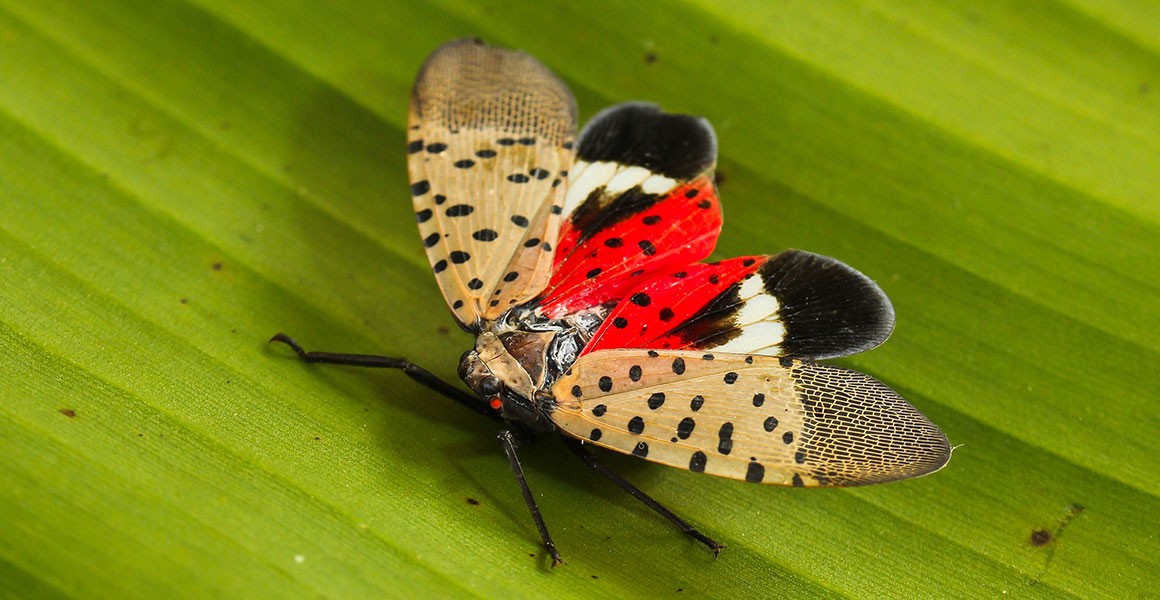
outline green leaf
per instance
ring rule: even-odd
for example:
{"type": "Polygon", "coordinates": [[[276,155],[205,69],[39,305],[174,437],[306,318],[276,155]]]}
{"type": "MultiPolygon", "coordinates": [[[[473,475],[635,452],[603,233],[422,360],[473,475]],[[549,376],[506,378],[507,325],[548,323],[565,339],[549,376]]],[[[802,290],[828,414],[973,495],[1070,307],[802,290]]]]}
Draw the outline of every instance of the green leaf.
{"type": "Polygon", "coordinates": [[[1144,597],[1160,586],[1160,421],[1155,404],[1160,375],[1160,8],[1146,0],[1095,0],[960,3],[694,1],[670,3],[302,2],[0,0],[0,574],[0,590],[15,597],[490,597],[693,596],[1144,597]],[[895,302],[899,327],[888,345],[845,362],[887,381],[942,426],[958,449],[948,467],[926,478],[854,490],[804,490],[751,486],[607,455],[607,462],[728,547],[718,560],[545,439],[523,451],[528,477],[568,564],[552,570],[495,439],[498,427],[392,373],[306,365],[264,340],[284,330],[314,349],[404,355],[449,380],[469,343],[444,312],[415,231],[407,194],[403,134],[409,85],[424,56],[445,40],[472,35],[533,52],[574,87],[585,118],[610,103],[638,98],[710,118],[719,131],[726,225],[718,256],[802,248],[839,257],[877,279],[895,302]]]}

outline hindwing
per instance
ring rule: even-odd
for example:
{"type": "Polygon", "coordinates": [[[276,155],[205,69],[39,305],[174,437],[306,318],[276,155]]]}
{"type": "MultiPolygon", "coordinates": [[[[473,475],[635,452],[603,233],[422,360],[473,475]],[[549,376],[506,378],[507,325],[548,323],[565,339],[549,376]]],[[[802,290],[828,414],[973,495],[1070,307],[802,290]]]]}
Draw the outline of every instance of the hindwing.
{"type": "Polygon", "coordinates": [[[635,288],[611,311],[586,347],[585,352],[609,348],[684,349],[824,359],[850,355],[873,348],[885,341],[893,329],[894,313],[888,298],[871,279],[835,259],[799,250],[788,250],[776,256],[741,257],[708,264],[693,264],[656,276],[635,288]]]}
{"type": "Polygon", "coordinates": [[[565,221],[562,225],[551,279],[540,302],[540,312],[554,319],[585,309],[617,302],[627,291],[664,269],[697,261],[712,253],[722,224],[721,210],[711,176],[716,157],[716,140],[711,126],[702,118],[666,113],[647,103],[624,103],[602,111],[581,131],[564,206],[565,221]]]}

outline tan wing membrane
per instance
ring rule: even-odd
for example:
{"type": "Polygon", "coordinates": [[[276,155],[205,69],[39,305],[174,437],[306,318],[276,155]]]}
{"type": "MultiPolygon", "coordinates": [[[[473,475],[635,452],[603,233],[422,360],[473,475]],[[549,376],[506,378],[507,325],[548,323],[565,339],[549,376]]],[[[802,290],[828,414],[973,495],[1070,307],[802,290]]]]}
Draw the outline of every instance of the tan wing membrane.
{"type": "Polygon", "coordinates": [[[583,356],[552,388],[558,404],[550,417],[562,431],[581,440],[667,465],[750,482],[799,486],[852,486],[884,482],[927,474],[941,468],[949,459],[950,447],[942,431],[891,389],[868,375],[832,366],[783,358],[677,351],[605,350],[583,356]]]}
{"type": "Polygon", "coordinates": [[[567,87],[539,62],[524,53],[489,47],[475,40],[463,40],[444,45],[430,56],[417,78],[411,101],[408,138],[409,170],[414,207],[428,257],[445,298],[459,322],[469,325],[498,317],[504,310],[534,297],[546,286],[559,227],[576,123],[574,101],[567,87]]]}

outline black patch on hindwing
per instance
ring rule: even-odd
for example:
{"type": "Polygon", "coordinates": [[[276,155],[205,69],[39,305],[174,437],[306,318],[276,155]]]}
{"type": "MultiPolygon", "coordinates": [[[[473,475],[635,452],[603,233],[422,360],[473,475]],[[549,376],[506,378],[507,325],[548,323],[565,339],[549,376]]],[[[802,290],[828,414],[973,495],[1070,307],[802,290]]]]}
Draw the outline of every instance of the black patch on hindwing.
{"type": "Polygon", "coordinates": [[[769,259],[758,271],[767,293],[776,297],[780,305],[778,316],[787,330],[782,345],[783,354],[818,359],[842,357],[874,348],[887,339],[894,327],[894,312],[889,300],[877,285],[863,274],[835,259],[799,250],[789,250],[769,259]]]}
{"type": "Polygon", "coordinates": [[[625,191],[610,201],[604,196],[603,186],[594,190],[576,209],[571,215],[570,222],[580,233],[577,246],[598,233],[653,207],[662,197],[656,194],[645,194],[638,185],[625,191]]]}
{"type": "Polygon", "coordinates": [[[741,334],[741,331],[735,328],[734,316],[741,306],[741,301],[739,292],[741,284],[737,282],[729,286],[708,303],[699,309],[678,327],[674,328],[670,333],[679,337],[687,348],[693,349],[714,348],[725,344],[741,334]]]}
{"type": "Polygon", "coordinates": [[[631,101],[611,107],[596,115],[581,132],[577,146],[577,158],[590,162],[612,162],[643,167],[653,172],[678,180],[689,180],[712,167],[716,158],[716,139],[713,129],[705,119],[688,115],[665,113],[655,105],[631,101]]]}

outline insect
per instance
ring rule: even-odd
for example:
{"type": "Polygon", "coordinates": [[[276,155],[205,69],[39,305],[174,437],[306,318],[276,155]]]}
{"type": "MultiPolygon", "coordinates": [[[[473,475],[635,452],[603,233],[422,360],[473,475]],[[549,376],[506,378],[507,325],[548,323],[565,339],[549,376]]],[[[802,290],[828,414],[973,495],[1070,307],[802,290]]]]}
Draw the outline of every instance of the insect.
{"type": "Polygon", "coordinates": [[[530,55],[462,39],[437,49],[421,68],[411,97],[407,149],[412,198],[421,239],[448,309],[462,328],[476,336],[474,347],[463,354],[458,372],[472,395],[402,358],[306,351],[285,334],[275,335],[307,361],[399,369],[418,382],[506,425],[498,437],[554,566],[562,562],[521,468],[516,451],[534,434],[553,434],[583,461],[716,553],[723,547],[599,462],[588,448],[593,445],[675,467],[749,482],[793,486],[855,486],[924,475],[943,467],[951,452],[943,432],[894,391],[866,374],[814,362],[864,351],[880,345],[892,332],[895,312],[875,282],[837,260],[803,251],[702,262],[714,249],[723,218],[712,177],[717,154],[714,130],[703,118],[667,113],[648,103],[624,103],[599,112],[576,138],[576,107],[568,87],[530,55]]]}

